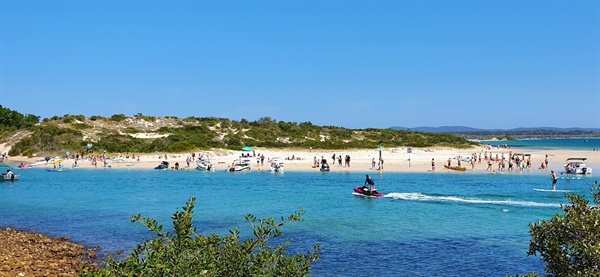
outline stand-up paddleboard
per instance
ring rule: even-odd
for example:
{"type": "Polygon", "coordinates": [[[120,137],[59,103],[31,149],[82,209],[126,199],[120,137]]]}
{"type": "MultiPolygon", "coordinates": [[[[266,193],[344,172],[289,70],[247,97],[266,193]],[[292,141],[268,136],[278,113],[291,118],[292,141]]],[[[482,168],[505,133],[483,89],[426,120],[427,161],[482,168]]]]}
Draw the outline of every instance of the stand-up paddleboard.
{"type": "Polygon", "coordinates": [[[574,192],[571,190],[558,190],[560,189],[555,190],[549,189],[541,189],[535,188],[532,190],[540,192],[574,192]]]}

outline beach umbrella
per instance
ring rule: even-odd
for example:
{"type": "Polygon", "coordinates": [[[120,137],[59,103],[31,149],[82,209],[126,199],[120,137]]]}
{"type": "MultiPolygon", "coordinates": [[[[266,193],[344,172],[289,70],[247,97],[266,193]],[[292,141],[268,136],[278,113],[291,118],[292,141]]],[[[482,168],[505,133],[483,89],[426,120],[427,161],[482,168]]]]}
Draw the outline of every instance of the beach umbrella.
{"type": "Polygon", "coordinates": [[[253,148],[248,146],[245,146],[241,149],[244,151],[253,151],[253,148]]]}

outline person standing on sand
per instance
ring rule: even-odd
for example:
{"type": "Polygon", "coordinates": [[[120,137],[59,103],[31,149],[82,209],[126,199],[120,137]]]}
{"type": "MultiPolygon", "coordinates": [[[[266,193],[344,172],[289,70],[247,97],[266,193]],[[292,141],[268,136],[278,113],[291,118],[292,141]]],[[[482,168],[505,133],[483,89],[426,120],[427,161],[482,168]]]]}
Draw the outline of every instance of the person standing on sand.
{"type": "Polygon", "coordinates": [[[435,171],[435,162],[433,157],[431,163],[432,171],[435,171]]]}
{"type": "Polygon", "coordinates": [[[551,170],[552,182],[552,189],[555,190],[556,190],[556,186],[557,180],[558,179],[555,172],[553,171],[555,170],[551,170]]]}
{"type": "Polygon", "coordinates": [[[545,164],[546,169],[548,166],[548,156],[546,153],[544,162],[545,164]]]}

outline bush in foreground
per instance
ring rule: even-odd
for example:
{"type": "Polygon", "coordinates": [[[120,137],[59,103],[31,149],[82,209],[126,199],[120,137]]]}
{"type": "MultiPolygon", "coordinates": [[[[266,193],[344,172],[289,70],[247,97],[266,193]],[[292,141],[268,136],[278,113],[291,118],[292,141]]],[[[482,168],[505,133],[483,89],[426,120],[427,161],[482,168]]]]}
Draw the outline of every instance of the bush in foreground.
{"type": "MultiPolygon", "coordinates": [[[[535,255],[540,254],[542,260],[546,262],[545,271],[553,276],[600,276],[600,186],[597,180],[591,188],[591,192],[595,206],[591,206],[589,201],[584,199],[584,195],[569,194],[565,196],[572,203],[562,206],[565,215],[558,214],[549,220],[545,220],[530,224],[530,232],[531,238],[528,255],[535,255]]],[[[539,276],[531,272],[528,276],[539,276]]]]}
{"type": "Polygon", "coordinates": [[[250,213],[244,217],[252,227],[254,236],[241,241],[238,229],[231,230],[229,235],[221,237],[216,233],[209,235],[197,234],[192,222],[193,211],[195,204],[195,198],[191,197],[181,211],[176,211],[173,215],[173,233],[163,231],[163,226],[158,224],[155,220],[138,215],[132,216],[132,222],[140,222],[157,236],[153,239],[145,239],[143,243],[138,245],[124,261],[118,261],[111,257],[105,262],[107,268],[80,273],[84,276],[258,276],[304,276],[309,275],[312,262],[319,259],[320,244],[315,245],[313,250],[303,254],[290,255],[284,253],[290,242],[289,238],[284,244],[274,246],[268,245],[268,239],[284,234],[279,229],[287,222],[294,222],[301,221],[302,211],[297,212],[289,216],[287,220],[282,217],[280,221],[276,221],[272,218],[264,219],[258,219],[250,213]]]}

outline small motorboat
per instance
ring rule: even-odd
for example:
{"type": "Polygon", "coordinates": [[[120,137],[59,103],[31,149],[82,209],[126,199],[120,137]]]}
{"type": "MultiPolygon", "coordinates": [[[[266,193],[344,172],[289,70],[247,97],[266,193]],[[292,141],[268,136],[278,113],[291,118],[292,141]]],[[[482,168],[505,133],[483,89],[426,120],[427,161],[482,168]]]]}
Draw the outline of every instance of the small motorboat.
{"type": "Polygon", "coordinates": [[[272,159],[271,160],[271,164],[270,169],[271,167],[271,172],[284,172],[284,165],[283,161],[282,161],[278,158],[274,158],[272,159]]]}
{"type": "Polygon", "coordinates": [[[6,173],[0,173],[0,182],[3,181],[15,181],[20,179],[20,175],[16,174],[14,174],[9,166],[3,166],[0,166],[0,168],[5,169],[6,167],[6,173]]]}
{"type": "Polygon", "coordinates": [[[196,168],[197,170],[206,171],[210,171],[214,170],[212,163],[209,162],[211,161],[205,160],[199,160],[196,162],[197,166],[196,168]]]}
{"type": "Polygon", "coordinates": [[[591,175],[592,173],[592,168],[587,166],[585,163],[587,160],[587,158],[568,158],[565,165],[564,166],[566,175],[567,174],[576,174],[591,175]]]}
{"type": "Polygon", "coordinates": [[[169,167],[169,163],[167,161],[163,161],[163,162],[154,168],[154,169],[161,170],[168,169],[169,167]]]}
{"type": "Polygon", "coordinates": [[[377,191],[376,189],[371,192],[370,192],[368,187],[367,186],[364,186],[360,187],[354,188],[353,194],[356,195],[367,197],[375,198],[378,197],[383,197],[384,195],[384,194],[377,191]]]}
{"type": "Polygon", "coordinates": [[[232,165],[227,167],[226,171],[231,172],[236,172],[248,170],[251,170],[250,159],[236,159],[232,164],[232,165]]]}
{"type": "Polygon", "coordinates": [[[444,168],[457,171],[466,171],[466,167],[451,166],[445,165],[444,164],[444,168]]]}

